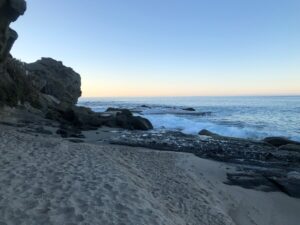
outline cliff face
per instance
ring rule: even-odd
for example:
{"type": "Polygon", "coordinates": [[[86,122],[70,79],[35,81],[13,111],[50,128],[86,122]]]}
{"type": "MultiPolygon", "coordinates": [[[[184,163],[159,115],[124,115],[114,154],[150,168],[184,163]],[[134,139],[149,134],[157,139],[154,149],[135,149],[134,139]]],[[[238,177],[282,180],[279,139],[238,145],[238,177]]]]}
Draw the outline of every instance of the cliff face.
{"type": "Polygon", "coordinates": [[[14,42],[17,38],[17,33],[9,28],[10,23],[16,21],[19,16],[24,14],[26,7],[26,2],[23,0],[0,0],[0,106],[6,106],[24,108],[31,113],[37,114],[43,117],[60,122],[62,125],[74,127],[82,129],[89,129],[96,128],[102,125],[117,127],[122,127],[128,129],[140,129],[144,130],[152,128],[151,122],[143,118],[125,114],[121,110],[118,114],[110,112],[111,116],[102,116],[101,113],[96,113],[87,108],[76,106],[78,99],[81,95],[81,80],[80,75],[71,68],[64,66],[62,62],[49,58],[43,58],[33,63],[29,64],[24,63],[15,59],[9,54],[14,42]]]}
{"type": "Polygon", "coordinates": [[[26,85],[27,82],[23,76],[22,71],[22,65],[16,61],[9,57],[9,53],[14,43],[18,36],[16,32],[9,27],[10,23],[16,21],[19,16],[24,14],[26,7],[26,2],[23,0],[0,0],[0,105],[6,104],[12,106],[10,105],[15,105],[20,101],[22,101],[22,96],[26,95],[30,88],[30,85],[26,85]]]}
{"type": "Polygon", "coordinates": [[[16,32],[10,28],[9,27],[10,23],[16,21],[19,16],[24,14],[24,13],[26,9],[26,2],[23,0],[0,0],[0,63],[3,63],[6,59],[13,45],[18,36],[16,32]]]}
{"type": "Polygon", "coordinates": [[[0,0],[0,105],[16,106],[27,102],[37,108],[44,108],[44,109],[59,103],[63,104],[67,107],[74,106],[81,95],[81,84],[80,75],[75,72],[70,68],[64,66],[62,63],[49,58],[43,58],[34,63],[28,64],[23,63],[11,57],[9,53],[14,43],[18,36],[16,32],[9,27],[10,23],[16,21],[20,15],[23,15],[26,10],[26,2],[23,0],[0,0]]]}

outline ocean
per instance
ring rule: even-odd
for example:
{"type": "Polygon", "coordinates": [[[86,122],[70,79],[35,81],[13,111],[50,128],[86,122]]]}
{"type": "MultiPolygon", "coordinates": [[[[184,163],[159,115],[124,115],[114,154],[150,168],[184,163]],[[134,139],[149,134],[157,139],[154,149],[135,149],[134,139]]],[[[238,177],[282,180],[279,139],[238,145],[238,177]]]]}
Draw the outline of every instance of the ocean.
{"type": "Polygon", "coordinates": [[[89,107],[94,111],[101,112],[105,111],[108,107],[125,108],[132,110],[136,114],[145,117],[151,121],[155,129],[160,130],[173,130],[180,131],[187,134],[197,134],[200,130],[205,129],[226,136],[254,139],[257,140],[270,136],[281,136],[300,141],[300,96],[245,96],[241,97],[156,97],[122,98],[81,98],[78,105],[89,107]],[[196,110],[194,111],[184,110],[190,107],[196,110]]]}

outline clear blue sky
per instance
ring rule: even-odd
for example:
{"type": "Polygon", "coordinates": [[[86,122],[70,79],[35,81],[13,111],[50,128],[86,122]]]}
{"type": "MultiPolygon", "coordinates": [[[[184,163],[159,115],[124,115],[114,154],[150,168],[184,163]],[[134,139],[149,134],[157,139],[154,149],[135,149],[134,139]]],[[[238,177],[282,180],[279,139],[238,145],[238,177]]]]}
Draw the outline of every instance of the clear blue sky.
{"type": "Polygon", "coordinates": [[[300,94],[300,0],[134,0],[53,0],[49,1],[39,0],[28,0],[28,9],[24,16],[12,25],[20,34],[12,52],[14,56],[28,62],[32,62],[43,56],[47,56],[60,60],[80,73],[82,78],[84,96],[137,96],[178,95],[239,95],[300,94]]]}

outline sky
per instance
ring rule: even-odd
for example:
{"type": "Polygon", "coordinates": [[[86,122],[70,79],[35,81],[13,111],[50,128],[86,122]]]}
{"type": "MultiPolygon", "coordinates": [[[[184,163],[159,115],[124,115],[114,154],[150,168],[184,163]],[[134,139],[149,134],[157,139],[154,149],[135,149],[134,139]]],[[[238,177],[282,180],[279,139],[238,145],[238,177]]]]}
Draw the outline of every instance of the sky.
{"type": "Polygon", "coordinates": [[[83,97],[153,96],[195,96],[252,95],[300,95],[300,0],[129,0],[53,0],[49,1],[27,0],[28,8],[24,16],[20,17],[12,26],[18,33],[19,37],[12,50],[13,56],[26,62],[32,62],[42,57],[51,57],[57,60],[63,61],[64,65],[71,67],[81,75],[83,97]]]}

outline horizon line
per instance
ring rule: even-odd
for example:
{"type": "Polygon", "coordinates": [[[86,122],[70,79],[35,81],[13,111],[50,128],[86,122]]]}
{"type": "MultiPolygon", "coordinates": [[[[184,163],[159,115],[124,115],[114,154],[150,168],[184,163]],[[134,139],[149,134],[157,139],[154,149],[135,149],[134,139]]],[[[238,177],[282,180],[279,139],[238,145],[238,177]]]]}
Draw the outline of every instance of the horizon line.
{"type": "Polygon", "coordinates": [[[88,99],[105,98],[159,98],[166,97],[164,98],[185,97],[300,97],[300,93],[298,94],[277,94],[261,95],[263,94],[255,95],[165,95],[157,96],[159,95],[151,96],[82,96],[78,99],[90,98],[88,99]]]}

